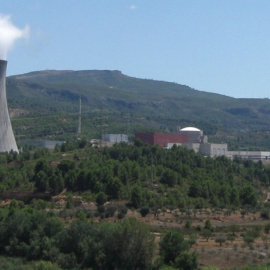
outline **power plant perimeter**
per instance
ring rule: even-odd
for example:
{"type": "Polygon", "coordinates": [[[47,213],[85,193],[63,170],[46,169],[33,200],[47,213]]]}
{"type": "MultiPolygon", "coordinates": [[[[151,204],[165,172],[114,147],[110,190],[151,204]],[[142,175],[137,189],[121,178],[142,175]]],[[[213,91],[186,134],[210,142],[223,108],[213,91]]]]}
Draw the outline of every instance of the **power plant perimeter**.
{"type": "Polygon", "coordinates": [[[0,152],[8,152],[12,151],[19,152],[17,146],[12,128],[9,114],[8,109],[6,94],[6,77],[7,61],[3,60],[0,60],[0,152]]]}

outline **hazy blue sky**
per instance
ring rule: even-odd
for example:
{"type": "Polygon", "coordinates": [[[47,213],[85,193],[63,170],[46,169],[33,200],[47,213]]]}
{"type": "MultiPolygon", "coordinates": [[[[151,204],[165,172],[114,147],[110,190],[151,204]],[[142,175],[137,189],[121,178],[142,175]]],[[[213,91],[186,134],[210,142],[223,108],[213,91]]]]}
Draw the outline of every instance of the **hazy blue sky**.
{"type": "Polygon", "coordinates": [[[10,15],[13,23],[22,30],[27,24],[30,28],[30,35],[27,40],[23,39],[17,41],[15,47],[8,54],[8,75],[18,74],[45,69],[61,69],[84,70],[98,69],[119,70],[129,76],[174,82],[187,85],[196,89],[236,97],[270,98],[270,0],[264,0],[132,0],[26,0],[0,0],[0,15],[10,15]]]}

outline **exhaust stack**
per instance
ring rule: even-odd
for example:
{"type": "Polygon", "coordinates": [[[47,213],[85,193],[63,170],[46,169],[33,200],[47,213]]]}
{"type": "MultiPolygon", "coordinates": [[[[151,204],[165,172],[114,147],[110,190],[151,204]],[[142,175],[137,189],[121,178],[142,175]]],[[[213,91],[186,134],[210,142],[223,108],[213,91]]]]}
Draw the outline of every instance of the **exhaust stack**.
{"type": "Polygon", "coordinates": [[[6,77],[7,61],[3,60],[0,60],[0,152],[9,152],[12,150],[16,152],[19,152],[17,146],[12,128],[9,115],[7,102],[6,93],[6,77]]]}

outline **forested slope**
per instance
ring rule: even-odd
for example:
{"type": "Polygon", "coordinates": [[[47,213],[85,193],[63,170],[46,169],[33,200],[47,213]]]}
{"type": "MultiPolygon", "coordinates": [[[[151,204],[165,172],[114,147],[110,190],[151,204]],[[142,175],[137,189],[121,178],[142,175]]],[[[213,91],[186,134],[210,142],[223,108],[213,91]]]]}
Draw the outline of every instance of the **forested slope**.
{"type": "MultiPolygon", "coordinates": [[[[263,166],[261,162],[255,163],[249,160],[236,159],[232,161],[225,157],[207,158],[186,149],[174,147],[170,150],[165,150],[157,146],[150,146],[142,145],[138,142],[134,146],[122,144],[109,148],[79,148],[73,155],[65,154],[64,158],[61,153],[77,147],[75,142],[64,144],[56,149],[56,153],[52,154],[44,149],[36,150],[32,157],[28,150],[18,155],[18,153],[2,155],[1,160],[1,178],[0,189],[2,193],[18,190],[46,192],[57,194],[65,188],[69,191],[76,192],[89,192],[90,199],[103,201],[110,200],[127,200],[135,208],[146,206],[157,209],[170,206],[183,208],[190,204],[196,207],[205,207],[209,205],[215,207],[256,207],[261,201],[266,199],[266,194],[261,194],[261,191],[269,186],[270,168],[263,166]],[[44,158],[37,158],[44,155],[44,158]]],[[[86,145],[80,142],[80,147],[86,145]]]]}
{"type": "Polygon", "coordinates": [[[71,112],[78,111],[78,99],[81,95],[84,110],[87,111],[95,109],[103,108],[114,114],[122,115],[127,113],[135,117],[144,117],[155,122],[160,125],[167,123],[167,128],[173,126],[178,122],[178,125],[189,123],[203,123],[198,127],[203,129],[204,123],[215,126],[219,129],[226,130],[267,130],[270,123],[270,101],[267,99],[237,99],[221,95],[196,90],[184,85],[173,83],[144,79],[135,78],[124,75],[119,71],[101,71],[97,70],[87,71],[59,71],[47,70],[9,77],[7,81],[7,86],[9,103],[11,108],[18,108],[33,112],[71,112]]]}
{"type": "MultiPolygon", "coordinates": [[[[121,144],[108,148],[93,148],[84,141],[70,141],[58,147],[52,152],[42,148],[32,152],[26,150],[21,153],[0,154],[0,196],[6,199],[0,203],[0,252],[3,256],[24,257],[27,269],[31,269],[40,265],[51,267],[45,269],[86,269],[90,267],[94,269],[161,269],[169,265],[178,269],[198,269],[198,254],[188,250],[194,241],[194,229],[201,237],[209,239],[214,229],[208,219],[203,230],[200,226],[191,229],[192,216],[198,211],[207,213],[213,209],[224,209],[227,215],[239,210],[244,215],[250,212],[260,212],[262,217],[270,219],[270,205],[265,201],[269,186],[270,168],[259,162],[255,163],[251,161],[238,159],[230,160],[225,157],[207,158],[178,146],[167,151],[157,146],[147,146],[136,140],[135,145],[121,144]],[[191,234],[188,241],[180,231],[171,231],[165,228],[160,228],[161,238],[154,241],[153,228],[134,219],[125,218],[128,211],[139,212],[142,216],[153,215],[156,219],[168,210],[181,212],[184,220],[187,219],[185,230],[191,234]],[[12,198],[26,194],[22,201],[7,201],[8,197],[12,198]],[[64,194],[59,196],[64,203],[58,204],[54,201],[63,190],[64,194]],[[40,199],[39,193],[48,195],[46,200],[40,199]],[[79,200],[84,207],[75,207],[79,200]],[[160,248],[155,245],[158,240],[160,248]]],[[[245,233],[248,237],[254,230],[249,230],[245,233]]]]}

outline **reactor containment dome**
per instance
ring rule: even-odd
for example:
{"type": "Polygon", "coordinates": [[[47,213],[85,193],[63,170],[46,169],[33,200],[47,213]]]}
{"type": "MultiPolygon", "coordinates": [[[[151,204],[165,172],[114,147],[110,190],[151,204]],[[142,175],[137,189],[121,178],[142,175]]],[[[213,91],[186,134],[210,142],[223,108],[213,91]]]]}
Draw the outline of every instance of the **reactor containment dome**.
{"type": "Polygon", "coordinates": [[[201,130],[195,127],[186,127],[181,129],[180,130],[180,131],[193,132],[201,132],[201,130]]]}

